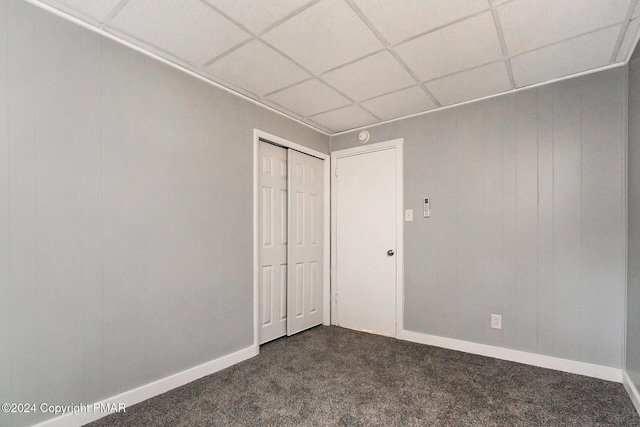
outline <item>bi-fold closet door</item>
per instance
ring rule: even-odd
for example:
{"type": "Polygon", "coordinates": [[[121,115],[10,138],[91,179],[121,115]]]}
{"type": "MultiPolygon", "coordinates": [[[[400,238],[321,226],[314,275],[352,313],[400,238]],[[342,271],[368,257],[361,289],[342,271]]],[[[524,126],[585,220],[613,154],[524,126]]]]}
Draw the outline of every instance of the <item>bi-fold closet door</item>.
{"type": "Polygon", "coordinates": [[[323,161],[312,156],[261,141],[259,147],[259,237],[259,298],[260,344],[285,335],[291,335],[322,323],[323,245],[323,161]]]}

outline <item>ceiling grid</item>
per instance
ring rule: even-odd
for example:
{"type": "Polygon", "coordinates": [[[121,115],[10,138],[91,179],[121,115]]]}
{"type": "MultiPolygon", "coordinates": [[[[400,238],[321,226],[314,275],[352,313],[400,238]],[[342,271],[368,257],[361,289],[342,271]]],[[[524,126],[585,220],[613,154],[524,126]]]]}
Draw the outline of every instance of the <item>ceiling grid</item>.
{"type": "Polygon", "coordinates": [[[640,29],[640,0],[582,0],[577,2],[550,0],[429,0],[269,0],[174,0],[170,2],[151,0],[29,0],[58,10],[199,75],[213,82],[330,134],[414,115],[624,63],[635,47],[640,29]]]}

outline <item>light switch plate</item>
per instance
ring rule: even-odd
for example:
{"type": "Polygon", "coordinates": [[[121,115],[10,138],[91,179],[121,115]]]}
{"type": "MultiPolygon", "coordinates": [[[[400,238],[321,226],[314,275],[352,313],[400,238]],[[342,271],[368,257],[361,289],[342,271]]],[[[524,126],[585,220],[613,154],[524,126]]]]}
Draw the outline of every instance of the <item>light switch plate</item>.
{"type": "Polygon", "coordinates": [[[406,209],[405,212],[405,220],[406,222],[410,222],[413,221],[413,210],[411,209],[406,209]]]}

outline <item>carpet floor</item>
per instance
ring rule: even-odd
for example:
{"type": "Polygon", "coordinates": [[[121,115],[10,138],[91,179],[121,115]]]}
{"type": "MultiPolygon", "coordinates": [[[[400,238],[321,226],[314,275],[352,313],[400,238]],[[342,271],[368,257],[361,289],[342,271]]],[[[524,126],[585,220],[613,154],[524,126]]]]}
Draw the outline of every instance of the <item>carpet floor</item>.
{"type": "Polygon", "coordinates": [[[640,426],[640,419],[621,384],[591,378],[362,333],[336,327],[320,326],[297,335],[277,340],[262,346],[259,356],[128,408],[126,413],[117,413],[93,422],[91,426],[457,426],[640,426]]]}

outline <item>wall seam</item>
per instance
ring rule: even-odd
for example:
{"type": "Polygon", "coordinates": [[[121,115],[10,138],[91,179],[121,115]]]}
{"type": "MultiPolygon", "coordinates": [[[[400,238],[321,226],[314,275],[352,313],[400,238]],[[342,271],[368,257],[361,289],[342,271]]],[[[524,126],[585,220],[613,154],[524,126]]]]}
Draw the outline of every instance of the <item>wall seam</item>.
{"type": "Polygon", "coordinates": [[[102,369],[101,384],[103,391],[105,387],[106,370],[105,365],[106,350],[105,345],[105,279],[104,256],[105,229],[104,226],[104,195],[105,189],[104,185],[105,181],[104,148],[104,68],[104,38],[100,37],[100,104],[101,108],[100,113],[100,163],[101,169],[100,173],[101,201],[100,211],[101,235],[100,259],[101,269],[101,308],[103,315],[101,322],[102,369]]]}
{"type": "MultiPolygon", "coordinates": [[[[86,214],[84,205],[85,185],[84,173],[85,167],[84,139],[85,127],[85,123],[83,119],[83,113],[85,109],[85,101],[84,68],[85,64],[83,60],[82,64],[80,86],[80,181],[81,211],[81,240],[82,274],[82,282],[83,288],[86,284],[87,280],[86,274],[87,262],[85,247],[86,241],[86,214]]],[[[82,333],[82,351],[81,355],[82,363],[82,369],[83,375],[86,371],[86,334],[82,333]]],[[[87,394],[87,384],[84,380],[82,383],[82,393],[84,399],[87,394]]],[[[82,309],[81,314],[82,324],[86,325],[86,309],[82,309]]],[[[85,39],[85,35],[81,35],[81,42],[85,39]]]]}
{"type": "Polygon", "coordinates": [[[536,289],[537,287],[536,296],[536,351],[539,352],[540,348],[540,145],[539,126],[540,116],[539,112],[540,96],[540,89],[536,89],[536,173],[536,289]]]}
{"type": "MultiPolygon", "coordinates": [[[[580,199],[579,230],[579,296],[578,298],[580,302],[579,306],[580,308],[579,312],[580,324],[584,324],[584,303],[583,280],[583,223],[584,225],[583,217],[584,213],[583,198],[583,193],[584,189],[583,185],[584,177],[583,179],[584,169],[583,149],[584,139],[583,135],[584,119],[584,89],[581,85],[580,90],[580,139],[579,149],[580,163],[580,172],[579,193],[580,199]]],[[[580,360],[584,360],[584,347],[582,343],[582,339],[580,339],[579,350],[580,360]]],[[[584,335],[581,330],[581,338],[584,335]]]]}
{"type": "MultiPolygon", "coordinates": [[[[6,46],[5,53],[6,65],[5,82],[7,99],[6,118],[7,166],[7,205],[6,209],[7,217],[7,272],[9,301],[13,301],[12,265],[11,248],[11,214],[11,190],[11,164],[10,160],[11,156],[10,143],[9,139],[11,123],[9,119],[9,98],[8,94],[9,90],[9,57],[9,27],[8,23],[9,5],[6,1],[3,3],[5,15],[4,27],[6,46]]],[[[13,395],[13,383],[12,379],[13,375],[12,353],[10,349],[8,357],[8,361],[9,371],[7,379],[9,384],[9,395],[13,395]]],[[[14,348],[13,335],[14,326],[13,315],[13,310],[9,310],[9,349],[14,348]]]]}
{"type": "MultiPolygon", "coordinates": [[[[38,161],[37,148],[38,135],[37,130],[37,107],[36,74],[35,64],[36,60],[37,37],[36,18],[36,8],[32,6],[33,34],[33,68],[32,72],[33,84],[33,139],[34,157],[33,161],[34,169],[34,226],[35,232],[34,265],[35,287],[37,295],[38,306],[42,306],[40,287],[39,266],[39,259],[38,252],[39,245],[38,206],[38,196],[37,163],[38,161]]],[[[36,330],[36,337],[37,343],[40,343],[41,332],[42,312],[38,310],[36,330]]],[[[40,371],[41,357],[40,359],[41,352],[38,351],[38,366],[35,367],[37,380],[36,383],[38,392],[41,387],[41,378],[40,371]]]]}
{"type": "Polygon", "coordinates": [[[621,110],[621,114],[623,118],[621,125],[622,165],[621,178],[622,207],[621,211],[622,241],[621,248],[622,268],[620,273],[623,285],[622,294],[622,351],[620,365],[623,373],[627,373],[627,324],[629,315],[628,310],[629,274],[628,268],[629,260],[629,150],[629,74],[632,66],[628,65],[625,67],[624,80],[623,100],[621,110]]]}

